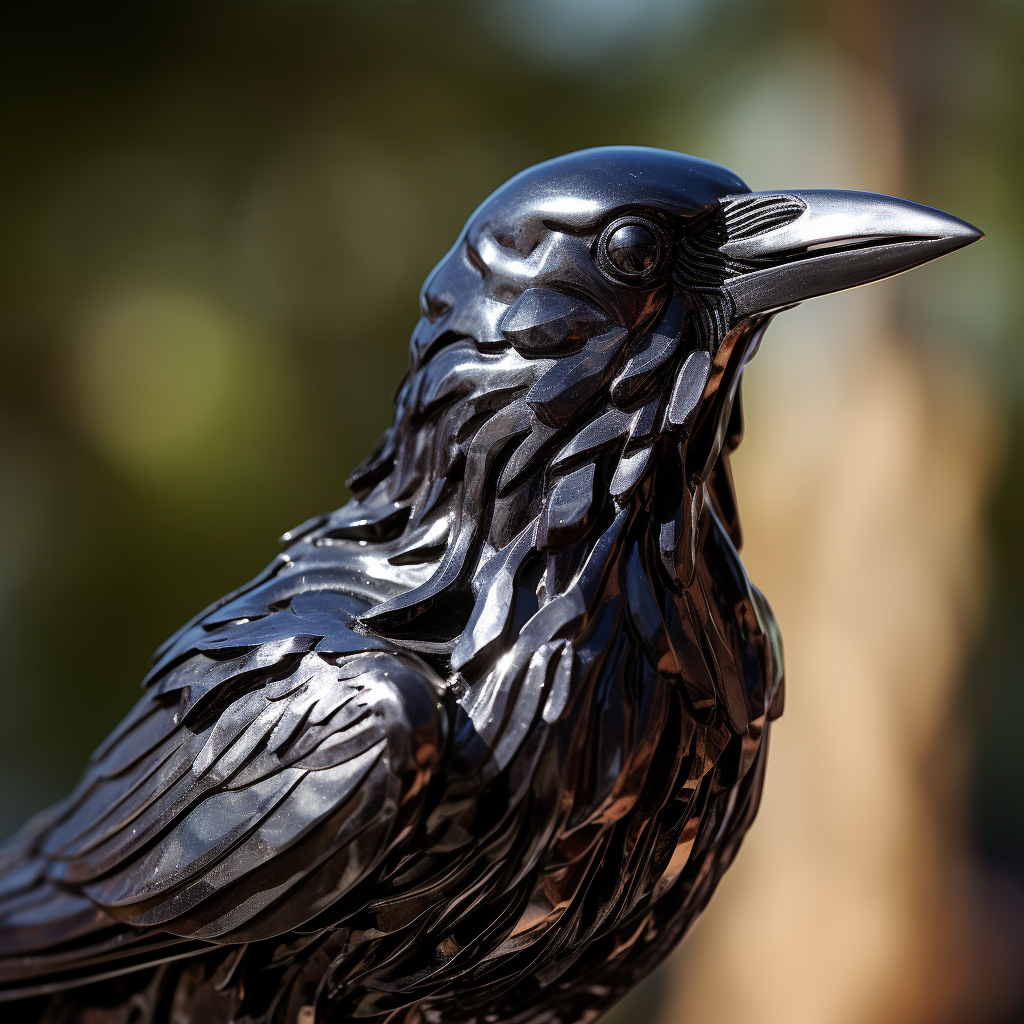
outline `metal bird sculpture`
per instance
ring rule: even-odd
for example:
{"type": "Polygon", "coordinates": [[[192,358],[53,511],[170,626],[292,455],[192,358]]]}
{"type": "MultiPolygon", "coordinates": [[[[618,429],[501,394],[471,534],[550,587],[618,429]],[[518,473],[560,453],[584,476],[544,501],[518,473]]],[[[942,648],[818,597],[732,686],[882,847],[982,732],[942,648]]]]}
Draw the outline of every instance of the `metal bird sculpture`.
{"type": "Polygon", "coordinates": [[[905,271],[982,237],[968,223],[911,202],[853,191],[752,192],[727,168],[673,152],[617,146],[574,153],[521,172],[484,201],[426,283],[393,424],[349,482],[354,499],[284,535],[285,550],[256,578],[194,618],[157,651],[140,700],[92,758],[79,787],[62,803],[32,821],[0,851],[0,998],[4,1020],[94,1024],[314,1024],[364,1020],[381,1024],[572,1024],[595,1019],[666,957],[707,902],[753,819],[762,789],[770,724],[783,710],[783,666],[779,634],[768,604],[744,573],[729,456],[742,437],[739,380],[774,314],[803,300],[905,271]]]}

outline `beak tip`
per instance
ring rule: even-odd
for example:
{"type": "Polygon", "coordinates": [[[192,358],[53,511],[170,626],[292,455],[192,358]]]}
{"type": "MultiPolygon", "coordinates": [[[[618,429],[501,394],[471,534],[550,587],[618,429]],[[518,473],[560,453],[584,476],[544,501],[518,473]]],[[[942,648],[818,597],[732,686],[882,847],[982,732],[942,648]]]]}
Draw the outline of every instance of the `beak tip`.
{"type": "Polygon", "coordinates": [[[948,233],[949,237],[962,240],[962,244],[970,244],[985,237],[985,233],[975,226],[964,220],[950,216],[949,219],[953,222],[951,229],[948,233]]]}

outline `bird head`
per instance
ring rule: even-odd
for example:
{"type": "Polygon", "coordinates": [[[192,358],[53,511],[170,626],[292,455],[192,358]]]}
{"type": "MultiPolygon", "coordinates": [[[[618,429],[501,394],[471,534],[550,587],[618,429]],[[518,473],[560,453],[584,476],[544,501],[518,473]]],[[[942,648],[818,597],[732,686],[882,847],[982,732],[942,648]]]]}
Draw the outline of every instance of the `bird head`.
{"type": "MultiPolygon", "coordinates": [[[[401,560],[429,547],[437,563],[433,577],[364,617],[372,628],[403,632],[435,605],[430,624],[436,635],[436,597],[463,594],[462,619],[480,602],[481,574],[515,549],[513,576],[535,551],[539,587],[549,597],[575,576],[595,539],[629,508],[644,507],[669,585],[684,586],[693,569],[706,483],[737,432],[736,396],[742,371],[774,314],[809,298],[871,282],[907,270],[976,240],[982,234],[959,219],[908,201],[849,190],[754,192],[725,167],[682,154],[638,147],[605,147],[570,154],[527,169],[497,190],[474,212],[454,245],[428,278],[421,292],[421,318],[412,335],[409,369],[398,391],[395,424],[351,481],[365,516],[386,515],[402,523],[401,560]]],[[[480,649],[462,639],[456,662],[480,649]]],[[[463,633],[454,615],[450,644],[463,633]]],[[[460,606],[448,600],[445,615],[460,606]]]]}

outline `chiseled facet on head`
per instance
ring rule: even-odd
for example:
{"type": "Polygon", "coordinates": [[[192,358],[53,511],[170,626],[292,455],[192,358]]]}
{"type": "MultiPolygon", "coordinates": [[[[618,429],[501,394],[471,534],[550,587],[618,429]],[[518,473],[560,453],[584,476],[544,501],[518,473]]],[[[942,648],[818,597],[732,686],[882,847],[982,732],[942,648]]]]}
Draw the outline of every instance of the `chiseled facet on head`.
{"type": "Polygon", "coordinates": [[[474,212],[453,248],[429,276],[420,296],[424,319],[413,338],[413,359],[424,358],[446,332],[471,337],[484,347],[503,344],[502,320],[509,305],[532,287],[573,295],[592,304],[611,320],[622,326],[643,306],[642,294],[670,278],[673,235],[712,210],[723,197],[749,190],[739,177],[720,165],[678,153],[638,147],[607,147],[573,153],[529,168],[499,188],[474,212]]]}

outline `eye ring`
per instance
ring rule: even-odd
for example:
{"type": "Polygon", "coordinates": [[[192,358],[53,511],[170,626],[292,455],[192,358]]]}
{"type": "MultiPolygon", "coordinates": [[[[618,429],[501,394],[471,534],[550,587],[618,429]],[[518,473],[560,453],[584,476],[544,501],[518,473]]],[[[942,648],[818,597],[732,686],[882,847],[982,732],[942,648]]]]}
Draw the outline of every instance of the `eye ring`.
{"type": "Polygon", "coordinates": [[[649,285],[663,268],[668,250],[668,245],[663,229],[651,220],[638,215],[626,215],[611,221],[602,231],[596,247],[596,262],[602,273],[617,283],[633,287],[649,285]]]}

